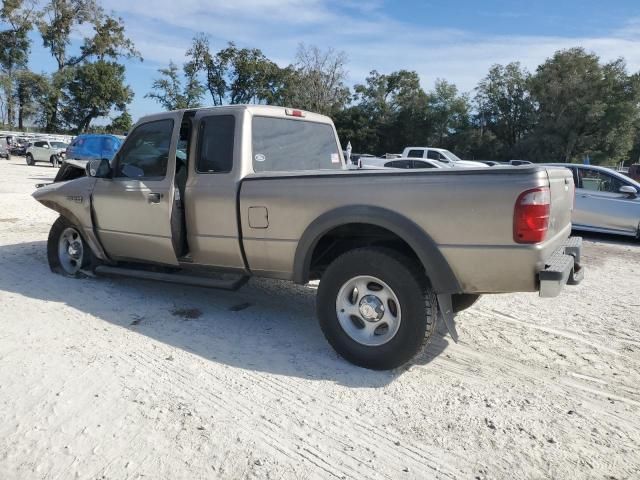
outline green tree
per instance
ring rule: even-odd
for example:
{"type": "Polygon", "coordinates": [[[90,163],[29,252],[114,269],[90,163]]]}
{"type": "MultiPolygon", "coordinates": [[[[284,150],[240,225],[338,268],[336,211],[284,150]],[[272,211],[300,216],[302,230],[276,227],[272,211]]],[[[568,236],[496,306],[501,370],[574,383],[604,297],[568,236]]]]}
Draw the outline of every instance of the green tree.
{"type": "Polygon", "coordinates": [[[124,66],[114,62],[100,60],[93,63],[86,63],[75,68],[73,77],[65,86],[62,92],[63,98],[62,116],[67,124],[75,127],[75,131],[79,133],[87,131],[92,120],[99,117],[106,116],[114,109],[121,112],[125,111],[127,104],[133,99],[133,93],[129,87],[125,85],[124,66]]]}
{"type": "Polygon", "coordinates": [[[599,57],[580,48],[574,48],[558,52],[539,67],[531,82],[531,91],[538,108],[538,121],[532,141],[536,144],[532,149],[533,155],[539,159],[568,162],[581,159],[585,155],[589,154],[599,162],[606,160],[614,163],[627,155],[632,146],[634,130],[633,125],[638,116],[638,89],[636,80],[627,74],[625,62],[621,59],[602,65],[599,57]]]}
{"type": "Polygon", "coordinates": [[[457,86],[442,79],[437,79],[434,90],[428,94],[427,103],[427,123],[429,124],[431,133],[429,144],[436,146],[453,148],[453,138],[459,133],[469,127],[470,123],[470,112],[471,108],[468,96],[465,94],[459,94],[457,86]]]}
{"type": "Polygon", "coordinates": [[[30,40],[28,35],[33,26],[33,22],[37,15],[35,0],[4,0],[0,9],[0,22],[3,26],[3,30],[0,30],[0,70],[4,79],[2,84],[6,106],[6,115],[8,126],[13,125],[15,116],[15,86],[17,72],[26,68],[30,47],[30,40]]]}
{"type": "Polygon", "coordinates": [[[191,61],[184,66],[183,71],[186,81],[184,86],[183,86],[178,67],[175,63],[170,62],[169,67],[157,70],[161,75],[161,77],[153,81],[151,92],[145,95],[146,98],[152,98],[162,105],[163,108],[168,111],[180,109],[193,108],[200,106],[200,102],[205,90],[203,85],[198,81],[196,68],[191,61]]]}
{"type": "MultiPolygon", "coordinates": [[[[114,60],[123,57],[140,57],[132,42],[125,36],[123,20],[106,15],[97,0],[47,0],[38,23],[38,28],[41,34],[44,47],[49,49],[57,64],[57,71],[52,74],[52,88],[47,103],[47,116],[44,129],[51,131],[60,128],[59,114],[60,106],[60,91],[67,88],[66,83],[78,76],[73,70],[92,60],[103,61],[108,58],[114,60]],[[79,52],[75,56],[69,51],[72,35],[86,24],[92,25],[94,35],[85,38],[79,52]]],[[[96,90],[100,88],[99,84],[95,86],[96,90]]]]}
{"type": "Polygon", "coordinates": [[[414,143],[423,143],[426,139],[427,133],[427,120],[426,115],[427,95],[421,87],[419,77],[416,72],[402,70],[386,75],[373,70],[367,78],[365,84],[359,84],[354,87],[355,92],[354,99],[372,129],[376,132],[375,136],[377,141],[373,144],[365,146],[369,152],[383,153],[400,151],[404,146],[414,143]]]}
{"type": "Polygon", "coordinates": [[[49,80],[45,75],[36,73],[26,70],[20,70],[16,77],[16,96],[18,115],[18,129],[23,130],[26,119],[33,118],[42,118],[44,111],[42,104],[50,88],[49,80]]]}
{"type": "Polygon", "coordinates": [[[290,73],[287,69],[281,69],[258,49],[238,48],[231,41],[227,47],[214,54],[211,51],[208,38],[204,35],[199,35],[193,39],[192,45],[187,54],[194,71],[204,76],[204,86],[210,94],[214,105],[260,103],[272,103],[282,100],[282,93],[285,87],[285,81],[290,73]]]}
{"type": "Polygon", "coordinates": [[[131,116],[127,110],[124,110],[119,116],[113,119],[111,123],[106,127],[106,131],[111,133],[123,135],[129,132],[133,125],[133,121],[131,116]]]}
{"type": "Polygon", "coordinates": [[[535,123],[535,106],[529,91],[530,73],[523,69],[517,61],[504,66],[500,65],[493,65],[487,75],[477,86],[475,100],[482,134],[488,129],[504,147],[502,152],[496,152],[499,157],[507,158],[513,155],[517,151],[516,147],[531,131],[535,123]]]}

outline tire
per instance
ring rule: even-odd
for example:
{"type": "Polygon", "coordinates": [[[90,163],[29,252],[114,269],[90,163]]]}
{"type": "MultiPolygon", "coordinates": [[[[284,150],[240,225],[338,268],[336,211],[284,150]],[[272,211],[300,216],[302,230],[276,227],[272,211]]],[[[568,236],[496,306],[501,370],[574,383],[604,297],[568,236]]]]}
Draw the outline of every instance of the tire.
{"type": "Polygon", "coordinates": [[[391,250],[376,248],[361,248],[345,253],[330,264],[321,279],[317,295],[317,312],[321,328],[326,338],[339,355],[355,365],[374,370],[389,370],[400,366],[411,360],[428,342],[435,330],[437,315],[437,300],[424,273],[405,257],[391,250]],[[366,294],[362,294],[357,284],[361,285],[366,294]]]}
{"type": "Polygon", "coordinates": [[[469,308],[476,303],[479,299],[481,295],[479,294],[453,294],[452,297],[452,305],[454,313],[458,313],[463,311],[469,308]]]}
{"type": "Polygon", "coordinates": [[[52,226],[48,237],[47,248],[48,263],[52,272],[71,277],[81,278],[85,276],[81,270],[91,266],[94,262],[95,258],[88,245],[80,233],[80,228],[77,227],[64,217],[59,217],[52,226]]]}
{"type": "Polygon", "coordinates": [[[27,165],[32,166],[35,164],[35,161],[32,155],[30,154],[26,154],[26,161],[27,165]]]}
{"type": "Polygon", "coordinates": [[[59,157],[56,155],[52,155],[50,159],[50,163],[51,163],[53,167],[59,167],[60,163],[59,161],[59,157]]]}

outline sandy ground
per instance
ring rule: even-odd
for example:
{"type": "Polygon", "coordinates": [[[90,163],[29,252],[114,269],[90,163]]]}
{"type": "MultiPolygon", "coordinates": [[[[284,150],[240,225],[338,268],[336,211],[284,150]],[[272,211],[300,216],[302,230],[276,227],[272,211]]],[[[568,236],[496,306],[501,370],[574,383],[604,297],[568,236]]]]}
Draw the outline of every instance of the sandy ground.
{"type": "Polygon", "coordinates": [[[314,288],[254,280],[239,292],[231,293],[129,280],[63,278],[48,271],[44,244],[55,215],[29,197],[36,183],[52,179],[55,170],[47,165],[27,167],[22,159],[0,160],[0,479],[248,478],[271,479],[374,479],[455,478],[468,479],[555,478],[640,479],[640,243],[591,236],[585,246],[586,279],[580,287],[567,288],[559,298],[548,300],[529,293],[487,297],[457,318],[461,341],[454,345],[448,336],[438,336],[412,366],[395,372],[377,373],[357,368],[338,358],[322,337],[314,315],[314,288]]]}

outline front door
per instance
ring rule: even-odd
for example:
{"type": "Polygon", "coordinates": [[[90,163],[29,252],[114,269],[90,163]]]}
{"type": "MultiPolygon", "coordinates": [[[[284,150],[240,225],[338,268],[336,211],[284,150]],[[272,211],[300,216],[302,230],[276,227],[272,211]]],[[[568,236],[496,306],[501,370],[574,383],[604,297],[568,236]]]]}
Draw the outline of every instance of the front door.
{"type": "Polygon", "coordinates": [[[32,151],[32,155],[35,161],[49,161],[49,157],[50,157],[49,153],[48,144],[43,141],[37,141],[33,143],[32,151]]]}
{"type": "Polygon", "coordinates": [[[640,198],[631,198],[626,194],[619,192],[620,187],[627,184],[618,178],[600,170],[589,168],[578,168],[578,183],[576,191],[576,203],[572,218],[573,223],[577,228],[584,227],[612,233],[628,234],[635,235],[638,230],[638,224],[640,220],[640,198]]]}
{"type": "Polygon", "coordinates": [[[170,265],[178,265],[172,241],[171,214],[174,203],[174,181],[176,146],[175,142],[180,126],[180,119],[174,116],[141,124],[132,131],[113,161],[113,178],[98,179],[93,194],[93,205],[98,236],[109,256],[115,259],[140,261],[170,265]]]}

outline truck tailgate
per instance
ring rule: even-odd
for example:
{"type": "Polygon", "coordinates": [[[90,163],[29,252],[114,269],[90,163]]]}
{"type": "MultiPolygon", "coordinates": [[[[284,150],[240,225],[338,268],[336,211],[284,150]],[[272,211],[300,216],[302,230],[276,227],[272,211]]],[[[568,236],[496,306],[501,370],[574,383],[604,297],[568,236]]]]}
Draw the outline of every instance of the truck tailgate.
{"type": "Polygon", "coordinates": [[[559,233],[565,231],[567,226],[571,223],[571,214],[573,207],[575,188],[572,174],[570,170],[562,167],[548,167],[547,172],[550,186],[551,206],[549,223],[548,238],[553,238],[559,233]]]}

